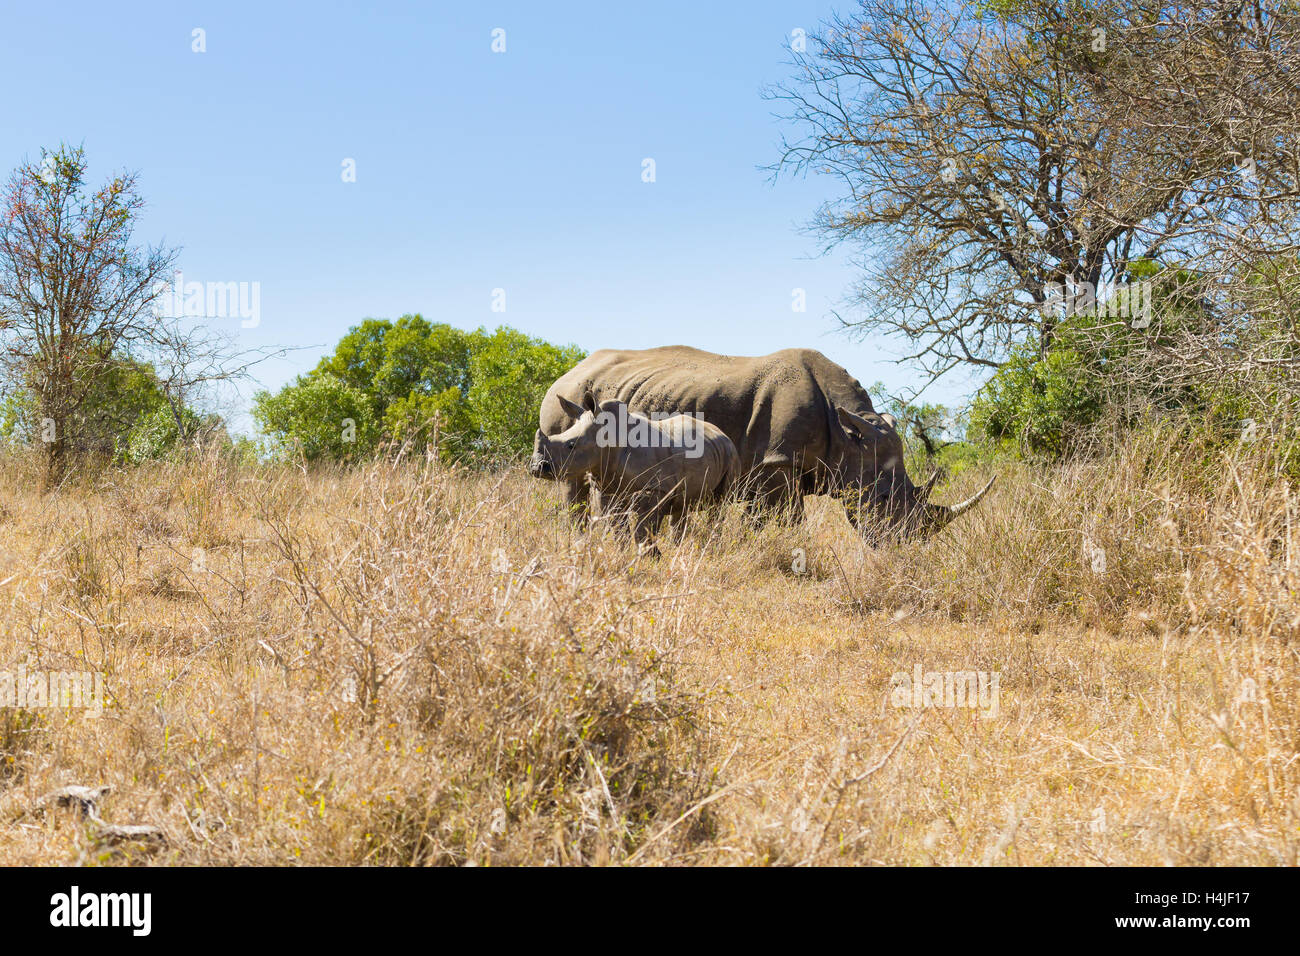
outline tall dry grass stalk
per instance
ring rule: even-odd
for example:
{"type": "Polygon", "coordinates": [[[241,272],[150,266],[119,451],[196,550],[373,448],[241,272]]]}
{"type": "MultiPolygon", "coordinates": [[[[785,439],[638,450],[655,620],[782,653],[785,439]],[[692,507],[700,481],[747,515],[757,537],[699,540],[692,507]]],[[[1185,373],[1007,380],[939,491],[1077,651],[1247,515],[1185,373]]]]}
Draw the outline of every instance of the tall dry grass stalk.
{"type": "MultiPolygon", "coordinates": [[[[648,559],[599,521],[579,532],[558,515],[554,487],[512,471],[472,474],[424,461],[335,470],[239,467],[214,459],[114,472],[41,496],[16,462],[0,473],[0,670],[102,671],[111,701],[99,719],[74,709],[0,707],[0,863],[118,862],[221,863],[1294,863],[1300,830],[1296,504],[1264,445],[1209,458],[1172,433],[1157,433],[1054,471],[1007,464],[986,504],[930,541],[866,549],[830,499],[811,499],[805,521],[756,524],[734,503],[660,534],[661,559],[648,559]],[[982,672],[999,676],[997,707],[898,706],[898,675],[922,672],[982,672]],[[70,783],[113,786],[100,811],[105,820],[159,825],[166,843],[116,842],[70,812],[39,807],[40,795],[70,783]]],[[[972,473],[951,494],[977,487],[972,473]]]]}

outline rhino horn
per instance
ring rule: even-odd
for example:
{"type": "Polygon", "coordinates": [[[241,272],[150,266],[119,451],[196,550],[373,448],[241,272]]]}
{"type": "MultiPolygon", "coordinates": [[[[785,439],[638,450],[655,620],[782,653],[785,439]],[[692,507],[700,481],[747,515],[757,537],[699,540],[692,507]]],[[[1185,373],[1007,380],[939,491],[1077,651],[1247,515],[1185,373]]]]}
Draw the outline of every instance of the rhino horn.
{"type": "Polygon", "coordinates": [[[993,476],[981,490],[971,497],[955,505],[949,506],[933,505],[929,507],[933,532],[937,531],[957,517],[975,507],[995,483],[996,476],[993,476]]]}

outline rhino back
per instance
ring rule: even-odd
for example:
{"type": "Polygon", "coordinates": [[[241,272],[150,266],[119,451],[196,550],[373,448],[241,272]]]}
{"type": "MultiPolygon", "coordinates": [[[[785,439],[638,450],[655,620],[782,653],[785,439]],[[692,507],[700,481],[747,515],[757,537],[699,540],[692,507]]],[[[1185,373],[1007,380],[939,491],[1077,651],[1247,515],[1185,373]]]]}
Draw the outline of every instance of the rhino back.
{"type": "Polygon", "coordinates": [[[662,420],[645,423],[646,428],[658,434],[647,443],[622,447],[610,465],[611,470],[598,476],[602,492],[652,490],[682,498],[699,500],[710,497],[734,479],[739,468],[739,460],[735,445],[720,428],[704,421],[680,414],[662,420]],[[695,433],[688,437],[684,432],[688,426],[695,433]],[[698,454],[691,454],[698,442],[698,454]]]}
{"type": "Polygon", "coordinates": [[[869,395],[849,373],[815,350],[791,349],[757,357],[725,356],[684,346],[669,346],[644,350],[598,350],[556,381],[543,400],[539,423],[544,433],[555,434],[573,423],[560,407],[557,395],[578,403],[589,389],[599,401],[618,398],[640,413],[677,412],[695,415],[719,427],[734,444],[744,472],[765,463],[798,463],[806,469],[831,452],[834,403],[864,415],[872,411],[869,395]]]}

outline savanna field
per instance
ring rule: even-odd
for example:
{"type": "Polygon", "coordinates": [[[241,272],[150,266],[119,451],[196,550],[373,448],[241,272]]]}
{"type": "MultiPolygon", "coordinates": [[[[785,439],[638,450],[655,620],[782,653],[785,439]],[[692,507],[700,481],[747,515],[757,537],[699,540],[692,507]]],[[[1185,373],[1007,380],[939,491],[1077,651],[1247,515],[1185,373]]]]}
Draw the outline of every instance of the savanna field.
{"type": "Polygon", "coordinates": [[[578,531],[559,513],[556,487],[512,466],[471,471],[412,456],[349,468],[237,465],[218,456],[99,471],[43,494],[33,464],[9,459],[0,478],[0,667],[103,672],[109,700],[98,719],[69,708],[0,708],[0,864],[885,864],[1034,865],[1295,864],[1300,843],[1300,661],[1297,656],[1300,514],[1265,442],[1205,452],[1168,428],[1060,466],[991,461],[963,470],[934,496],[958,501],[996,472],[1000,480],[982,505],[930,540],[865,548],[833,500],[809,498],[807,520],[754,524],[735,504],[660,533],[661,559],[646,557],[600,522],[578,531]],[[892,676],[920,670],[998,673],[998,708],[895,706],[892,676]],[[111,786],[91,818],[41,799],[66,785],[111,786]],[[115,839],[102,823],[157,827],[162,838],[115,839]]]}

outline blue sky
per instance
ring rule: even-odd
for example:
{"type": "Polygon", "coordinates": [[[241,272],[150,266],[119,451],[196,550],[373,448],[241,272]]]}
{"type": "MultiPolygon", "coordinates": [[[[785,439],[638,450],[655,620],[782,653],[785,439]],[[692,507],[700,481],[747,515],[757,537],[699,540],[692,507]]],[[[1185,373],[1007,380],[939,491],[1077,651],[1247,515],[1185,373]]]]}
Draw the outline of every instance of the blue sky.
{"type": "MultiPolygon", "coordinates": [[[[256,329],[229,323],[244,345],[309,347],[257,368],[260,384],[274,388],[309,368],[355,322],[413,312],[465,328],[502,325],[586,349],[684,344],[735,354],[758,354],[793,345],[819,348],[867,384],[879,379],[896,390],[919,382],[916,371],[892,362],[900,347],[877,339],[855,342],[837,330],[834,316],[855,277],[847,247],[827,254],[803,226],[837,183],[824,178],[769,180],[782,128],[760,90],[789,77],[785,44],[795,27],[810,31],[835,8],[829,0],[742,3],[250,3],[12,4],[0,33],[0,75],[10,93],[0,131],[0,167],[7,169],[61,141],[85,144],[95,181],[122,167],[139,171],[148,208],[137,238],[181,246],[185,280],[261,283],[261,316],[256,329]],[[807,312],[790,308],[794,288],[806,289],[807,312]],[[505,313],[491,311],[493,289],[505,289],[505,313]],[[505,53],[492,52],[492,30],[505,29],[505,53]],[[207,52],[192,52],[194,29],[203,29],[207,52]],[[356,182],[343,182],[343,160],[355,160],[356,182]],[[655,182],[641,180],[645,158],[655,162],[655,182]]],[[[971,383],[955,379],[927,391],[930,400],[961,400],[971,383]]]]}

